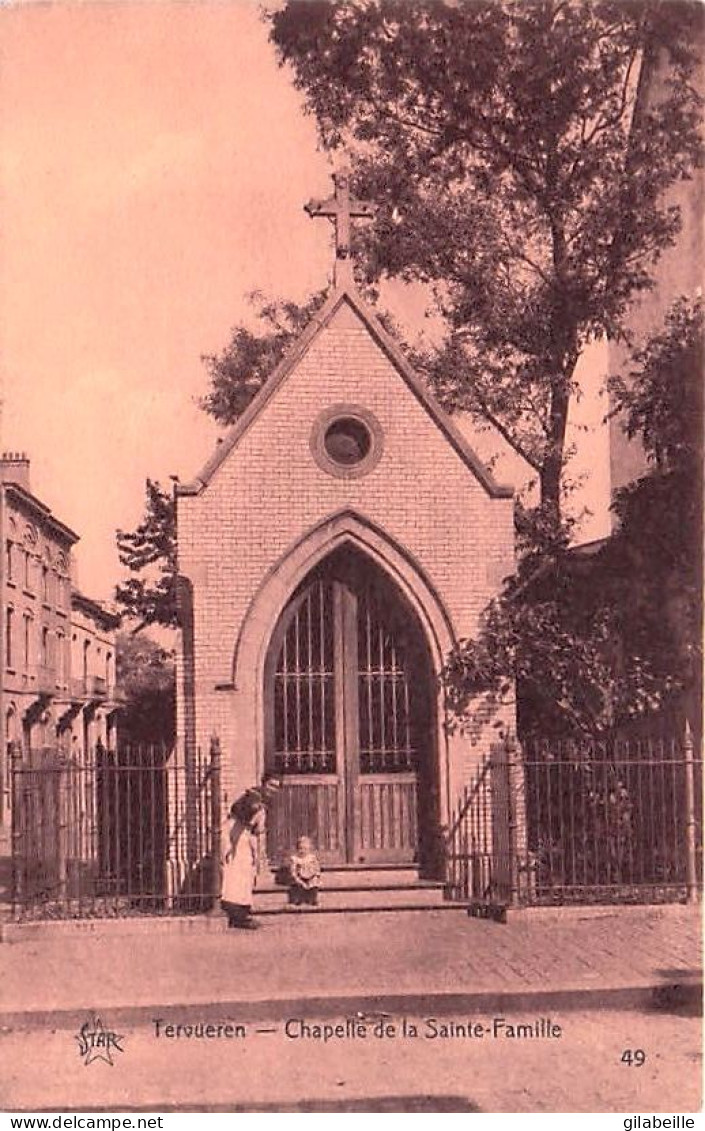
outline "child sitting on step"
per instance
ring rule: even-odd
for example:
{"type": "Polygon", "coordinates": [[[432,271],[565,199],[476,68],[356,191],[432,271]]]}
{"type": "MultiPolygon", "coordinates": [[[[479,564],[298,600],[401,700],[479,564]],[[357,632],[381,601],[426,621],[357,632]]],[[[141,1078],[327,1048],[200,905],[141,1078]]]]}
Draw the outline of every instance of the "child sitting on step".
{"type": "Polygon", "coordinates": [[[296,852],[290,857],[289,878],[289,903],[294,906],[316,906],[318,902],[318,890],[321,880],[321,867],[310,838],[303,836],[298,839],[296,852]]]}

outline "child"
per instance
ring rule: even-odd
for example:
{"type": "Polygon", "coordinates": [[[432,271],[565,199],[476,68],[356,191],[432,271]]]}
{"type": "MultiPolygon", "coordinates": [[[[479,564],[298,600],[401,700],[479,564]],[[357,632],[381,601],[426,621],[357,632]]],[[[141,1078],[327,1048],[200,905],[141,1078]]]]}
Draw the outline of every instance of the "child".
{"type": "Polygon", "coordinates": [[[296,853],[290,857],[290,872],[289,901],[291,905],[297,906],[307,905],[316,906],[318,902],[318,889],[320,885],[321,873],[321,867],[310,838],[304,836],[298,839],[296,853]]]}

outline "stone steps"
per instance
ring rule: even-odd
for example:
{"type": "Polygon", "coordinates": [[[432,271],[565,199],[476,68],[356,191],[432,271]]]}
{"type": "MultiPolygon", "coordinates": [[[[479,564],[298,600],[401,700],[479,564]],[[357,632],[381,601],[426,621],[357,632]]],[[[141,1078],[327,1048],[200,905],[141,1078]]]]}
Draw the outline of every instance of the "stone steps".
{"type": "Polygon", "coordinates": [[[276,914],[280,913],[299,914],[334,911],[414,910],[454,906],[445,902],[443,883],[420,879],[416,868],[331,869],[324,870],[316,907],[293,907],[289,904],[287,887],[276,884],[273,876],[260,877],[255,889],[254,909],[257,914],[276,914]]]}

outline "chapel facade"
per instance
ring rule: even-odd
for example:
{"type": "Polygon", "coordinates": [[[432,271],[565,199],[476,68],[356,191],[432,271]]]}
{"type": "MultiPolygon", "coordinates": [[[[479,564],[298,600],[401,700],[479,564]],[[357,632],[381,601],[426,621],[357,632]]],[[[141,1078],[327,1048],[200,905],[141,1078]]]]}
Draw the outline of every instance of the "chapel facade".
{"type": "MultiPolygon", "coordinates": [[[[178,562],[183,638],[178,687],[178,727],[187,750],[205,749],[215,734],[222,751],[222,800],[225,811],[235,796],[270,773],[283,778],[269,821],[268,855],[273,864],[286,857],[300,835],[310,835],[327,867],[412,867],[432,873],[438,836],[465,785],[498,736],[491,725],[471,738],[448,729],[439,675],[453,643],[476,632],[481,613],[514,567],[513,489],[496,482],[451,420],[442,411],[355,287],[350,268],[347,224],[356,211],[339,176],[331,209],[310,212],[335,218],[337,231],[336,282],[325,304],[193,482],[177,486],[178,562]]],[[[511,706],[502,721],[511,729],[511,706]]]]}

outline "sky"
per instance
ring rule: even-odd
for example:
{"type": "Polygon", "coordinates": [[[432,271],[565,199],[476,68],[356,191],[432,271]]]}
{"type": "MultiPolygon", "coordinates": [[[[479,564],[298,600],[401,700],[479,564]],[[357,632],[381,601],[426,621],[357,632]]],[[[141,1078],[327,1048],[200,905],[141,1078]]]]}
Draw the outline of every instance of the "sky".
{"type": "MultiPolygon", "coordinates": [[[[2,449],[29,453],[33,491],[82,537],[76,553],[80,587],[97,598],[109,598],[120,571],[115,548],[115,529],[133,529],[144,511],[144,478],[191,480],[212,451],[219,429],[195,404],[208,386],[201,355],[221,350],[233,326],[248,316],[247,294],[253,290],[301,300],[326,282],[332,262],[330,225],[308,219],[302,204],[330,192],[330,161],[318,146],[314,120],[303,114],[301,97],[277,62],[257,5],[248,0],[207,2],[76,0],[72,3],[25,3],[3,6],[0,17],[0,369],[2,380],[2,449]]],[[[594,404],[580,409],[586,419],[601,412],[594,404]]],[[[600,532],[593,522],[584,536],[600,532]]],[[[585,466],[596,464],[594,448],[585,466]]]]}

